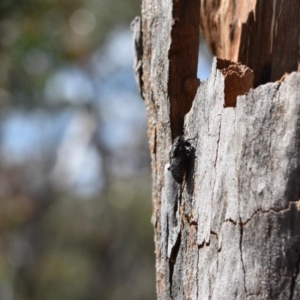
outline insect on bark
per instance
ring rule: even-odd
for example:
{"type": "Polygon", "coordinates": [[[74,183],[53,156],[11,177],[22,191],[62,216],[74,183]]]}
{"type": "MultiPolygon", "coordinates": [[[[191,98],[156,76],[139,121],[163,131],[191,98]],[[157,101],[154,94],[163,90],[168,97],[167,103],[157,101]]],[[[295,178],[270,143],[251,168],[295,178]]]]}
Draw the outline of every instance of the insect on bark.
{"type": "Polygon", "coordinates": [[[170,153],[170,165],[169,170],[171,171],[173,179],[179,184],[182,185],[182,184],[184,180],[187,168],[190,155],[190,151],[191,145],[188,141],[193,139],[185,140],[183,136],[179,136],[177,137],[176,137],[173,143],[170,153]]]}

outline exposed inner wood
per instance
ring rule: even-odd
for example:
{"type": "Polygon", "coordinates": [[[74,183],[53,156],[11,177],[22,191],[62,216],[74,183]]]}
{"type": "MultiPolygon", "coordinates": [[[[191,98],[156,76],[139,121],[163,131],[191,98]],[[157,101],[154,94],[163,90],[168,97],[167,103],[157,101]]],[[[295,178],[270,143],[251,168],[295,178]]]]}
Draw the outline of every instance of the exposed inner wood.
{"type": "Polygon", "coordinates": [[[173,24],[171,34],[172,41],[169,52],[170,67],[169,68],[169,82],[168,89],[170,100],[170,112],[172,139],[179,135],[183,135],[183,128],[184,116],[190,109],[198,87],[200,82],[197,78],[197,69],[199,46],[199,1],[189,0],[185,1],[174,1],[173,6],[173,24]]]}
{"type": "Polygon", "coordinates": [[[269,82],[273,82],[279,80],[285,72],[299,71],[299,62],[300,56],[299,49],[300,28],[299,24],[300,16],[300,1],[296,0],[285,1],[273,0],[210,0],[212,1],[201,0],[200,9],[200,22],[203,33],[209,47],[213,55],[225,59],[229,59],[235,62],[240,62],[253,70],[254,74],[254,87],[269,82]]]}
{"type": "Polygon", "coordinates": [[[247,93],[253,86],[253,71],[246,66],[242,65],[243,64],[233,62],[229,60],[217,59],[217,69],[221,70],[221,71],[224,76],[224,107],[236,107],[236,100],[237,96],[243,95],[247,93]]]}

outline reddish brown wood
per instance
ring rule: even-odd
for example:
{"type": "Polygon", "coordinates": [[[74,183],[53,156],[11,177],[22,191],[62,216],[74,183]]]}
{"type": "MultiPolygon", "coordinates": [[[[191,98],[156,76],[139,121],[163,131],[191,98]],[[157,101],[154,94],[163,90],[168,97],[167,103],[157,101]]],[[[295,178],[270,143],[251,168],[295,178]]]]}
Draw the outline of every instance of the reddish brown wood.
{"type": "Polygon", "coordinates": [[[300,47],[299,49],[300,28],[299,24],[300,16],[300,2],[296,0],[285,1],[277,0],[201,0],[200,14],[201,16],[201,27],[208,45],[213,55],[236,62],[240,62],[253,70],[254,74],[254,87],[269,82],[273,82],[280,79],[285,72],[299,71],[300,47]]]}

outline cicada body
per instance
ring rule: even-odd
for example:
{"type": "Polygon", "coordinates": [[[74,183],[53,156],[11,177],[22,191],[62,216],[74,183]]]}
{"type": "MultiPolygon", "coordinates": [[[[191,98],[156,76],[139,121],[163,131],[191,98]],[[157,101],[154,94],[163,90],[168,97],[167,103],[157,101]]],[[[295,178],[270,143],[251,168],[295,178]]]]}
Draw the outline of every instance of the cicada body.
{"type": "Polygon", "coordinates": [[[173,143],[170,153],[170,166],[169,170],[171,171],[173,178],[178,184],[182,185],[186,172],[188,164],[189,157],[191,144],[186,140],[185,140],[183,136],[179,136],[177,137],[176,137],[173,143]]]}

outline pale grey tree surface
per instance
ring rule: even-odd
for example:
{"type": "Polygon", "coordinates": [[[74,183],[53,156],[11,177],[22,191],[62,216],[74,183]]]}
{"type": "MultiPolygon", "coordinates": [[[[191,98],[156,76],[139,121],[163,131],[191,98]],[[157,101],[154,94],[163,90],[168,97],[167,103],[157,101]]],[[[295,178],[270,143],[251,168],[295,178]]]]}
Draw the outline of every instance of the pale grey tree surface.
{"type": "Polygon", "coordinates": [[[247,95],[238,97],[236,107],[224,108],[223,77],[214,64],[210,78],[200,85],[192,108],[185,121],[186,136],[198,136],[195,147],[196,153],[193,176],[194,186],[192,197],[185,193],[181,203],[182,207],[193,207],[181,215],[182,227],[181,243],[174,269],[174,274],[181,269],[187,271],[172,280],[172,292],[182,290],[182,294],[176,292],[174,299],[250,299],[298,299],[300,284],[298,278],[300,254],[300,216],[298,208],[299,190],[300,126],[300,101],[299,97],[300,83],[300,74],[294,73],[281,83],[270,83],[250,91],[247,95]],[[193,272],[195,276],[182,276],[193,272]],[[191,226],[196,226],[196,230],[191,230],[191,226]],[[189,287],[197,286],[190,291],[189,287]]]}

